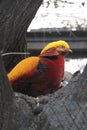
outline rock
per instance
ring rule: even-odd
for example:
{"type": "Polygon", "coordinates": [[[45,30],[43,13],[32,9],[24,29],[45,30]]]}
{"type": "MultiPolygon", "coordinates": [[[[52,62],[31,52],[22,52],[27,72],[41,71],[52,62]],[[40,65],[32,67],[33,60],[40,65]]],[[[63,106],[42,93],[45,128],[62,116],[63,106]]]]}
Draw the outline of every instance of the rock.
{"type": "Polygon", "coordinates": [[[65,87],[67,84],[68,86],[68,84],[72,77],[72,74],[70,72],[66,71],[65,70],[63,79],[61,83],[61,87],[65,87]]]}
{"type": "Polygon", "coordinates": [[[65,71],[63,80],[67,81],[68,83],[70,81],[72,77],[72,73],[67,71],[65,71]]]}

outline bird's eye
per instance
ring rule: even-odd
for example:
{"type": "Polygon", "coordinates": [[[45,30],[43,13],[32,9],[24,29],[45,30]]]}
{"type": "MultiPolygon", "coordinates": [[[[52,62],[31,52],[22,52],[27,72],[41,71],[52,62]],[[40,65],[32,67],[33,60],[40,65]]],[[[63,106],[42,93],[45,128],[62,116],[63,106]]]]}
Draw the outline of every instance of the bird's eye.
{"type": "Polygon", "coordinates": [[[59,46],[62,48],[64,48],[64,46],[59,46]]]}
{"type": "Polygon", "coordinates": [[[59,48],[63,49],[64,47],[65,46],[60,46],[57,48],[59,48]]]}

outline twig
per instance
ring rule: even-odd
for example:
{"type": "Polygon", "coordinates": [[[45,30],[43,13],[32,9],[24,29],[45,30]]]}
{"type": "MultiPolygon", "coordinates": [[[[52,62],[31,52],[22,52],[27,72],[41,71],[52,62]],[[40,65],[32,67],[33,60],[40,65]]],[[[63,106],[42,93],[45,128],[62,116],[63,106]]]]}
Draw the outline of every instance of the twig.
{"type": "Polygon", "coordinates": [[[9,53],[5,53],[1,54],[1,56],[14,55],[20,55],[25,54],[30,55],[30,53],[28,52],[7,52],[9,53]]]}

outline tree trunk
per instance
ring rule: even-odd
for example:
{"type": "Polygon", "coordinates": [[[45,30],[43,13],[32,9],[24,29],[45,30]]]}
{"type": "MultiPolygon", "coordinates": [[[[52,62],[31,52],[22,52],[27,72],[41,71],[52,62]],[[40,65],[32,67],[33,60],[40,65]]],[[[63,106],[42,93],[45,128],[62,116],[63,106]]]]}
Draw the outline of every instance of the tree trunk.
{"type": "MultiPolygon", "coordinates": [[[[28,27],[34,17],[36,13],[36,12],[41,4],[42,0],[10,0],[0,0],[0,51],[1,53],[16,52],[22,52],[26,51],[26,43],[25,38],[27,30],[28,27]]],[[[15,64],[23,58],[26,56],[24,55],[20,55],[22,56],[16,55],[8,55],[3,57],[5,65],[7,71],[11,70],[15,64]]]]}
{"type": "Polygon", "coordinates": [[[5,70],[4,65],[1,58],[0,56],[0,69],[1,67],[0,72],[0,130],[8,130],[8,125],[10,129],[10,119],[12,118],[13,110],[13,104],[14,106],[13,102],[14,103],[15,96],[11,87],[8,81],[5,70]]]}

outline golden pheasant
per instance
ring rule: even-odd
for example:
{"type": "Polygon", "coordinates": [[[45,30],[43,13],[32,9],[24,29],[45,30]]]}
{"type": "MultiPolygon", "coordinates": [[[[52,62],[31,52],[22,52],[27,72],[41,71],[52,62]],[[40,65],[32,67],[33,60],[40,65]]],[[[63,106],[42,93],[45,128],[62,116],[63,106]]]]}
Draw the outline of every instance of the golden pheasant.
{"type": "Polygon", "coordinates": [[[58,41],[52,42],[45,46],[41,52],[39,56],[35,56],[24,59],[15,66],[8,74],[8,78],[10,82],[11,83],[14,90],[15,91],[19,92],[36,97],[40,95],[44,95],[50,93],[51,93],[59,89],[60,87],[61,82],[63,78],[64,72],[64,58],[67,53],[72,52],[72,49],[71,51],[70,47],[67,42],[63,41],[59,40],[61,41],[58,41]]]}

